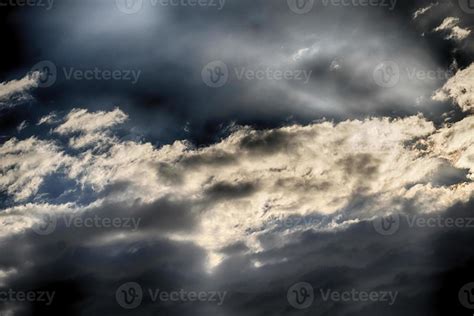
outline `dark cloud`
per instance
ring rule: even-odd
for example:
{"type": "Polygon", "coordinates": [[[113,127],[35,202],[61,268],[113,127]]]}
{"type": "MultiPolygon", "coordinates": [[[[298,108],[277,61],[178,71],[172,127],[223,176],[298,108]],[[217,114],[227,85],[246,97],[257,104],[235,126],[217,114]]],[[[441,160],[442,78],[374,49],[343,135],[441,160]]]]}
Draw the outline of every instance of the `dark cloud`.
{"type": "Polygon", "coordinates": [[[248,196],[252,194],[257,190],[258,186],[257,184],[251,182],[237,183],[218,182],[214,183],[207,188],[206,187],[205,193],[208,199],[214,200],[225,199],[231,199],[240,198],[248,196]]]}
{"type": "MultiPolygon", "coordinates": [[[[297,15],[289,9],[287,1],[227,0],[221,10],[211,7],[153,6],[149,0],[138,14],[125,15],[117,8],[115,0],[55,1],[51,11],[36,7],[0,7],[0,36],[3,41],[0,62],[0,83],[24,78],[36,63],[50,59],[59,70],[53,86],[31,90],[32,99],[15,99],[14,105],[0,109],[0,145],[15,137],[22,141],[31,137],[53,141],[80,166],[79,174],[91,174],[86,159],[109,159],[115,141],[121,146],[129,142],[135,145],[124,160],[149,141],[158,152],[159,147],[186,139],[176,158],[168,160],[154,157],[148,165],[138,157],[120,164],[105,164],[94,175],[105,183],[102,189],[78,177],[68,177],[65,167],[43,176],[37,192],[22,201],[0,191],[1,217],[13,216],[0,230],[0,290],[55,292],[55,297],[50,307],[41,302],[0,301],[0,314],[9,315],[250,315],[472,315],[460,302],[457,294],[464,284],[474,282],[473,255],[474,227],[413,226],[404,218],[463,220],[469,222],[474,204],[463,187],[472,184],[470,170],[454,166],[469,149],[469,144],[446,152],[435,172],[427,172],[422,179],[396,189],[402,193],[385,198],[385,178],[398,181],[388,172],[380,155],[355,150],[330,157],[349,142],[350,131],[331,142],[337,149],[317,148],[315,154],[304,151],[319,135],[311,128],[291,129],[292,124],[307,124],[321,119],[329,124],[355,118],[384,117],[398,118],[421,113],[439,128],[445,121],[456,123],[467,116],[455,104],[430,100],[432,93],[443,85],[447,78],[413,79],[412,72],[465,68],[473,62],[474,43],[471,36],[466,41],[447,40],[444,33],[432,31],[448,16],[459,17],[461,27],[473,29],[474,16],[460,9],[458,1],[443,1],[414,20],[413,12],[432,3],[426,0],[398,1],[392,11],[385,7],[327,6],[318,0],[309,14],[297,15]],[[60,117],[79,107],[90,111],[110,111],[119,106],[130,118],[113,132],[118,138],[95,150],[95,142],[89,143],[88,152],[69,147],[70,135],[58,135],[52,131],[61,123],[36,125],[42,117],[54,111],[60,117]],[[255,198],[255,214],[267,214],[289,195],[300,197],[287,206],[288,213],[257,225],[220,226],[218,221],[242,215],[229,209],[241,210],[255,198]],[[146,289],[227,292],[222,306],[211,302],[153,302],[146,289]],[[322,300],[320,289],[398,292],[393,306],[383,302],[339,302],[322,300]],[[135,83],[130,80],[72,80],[67,74],[70,69],[140,72],[135,83]],[[126,282],[138,282],[146,293],[140,306],[130,311],[119,306],[115,291],[126,282]],[[307,282],[313,287],[316,299],[308,309],[294,309],[287,298],[288,289],[297,282],[307,282]],[[201,75],[204,66],[215,59],[225,62],[230,76],[221,89],[207,86],[201,75]],[[377,85],[373,73],[377,65],[389,59],[400,67],[400,80],[393,88],[377,85]],[[401,208],[400,226],[394,234],[383,235],[377,232],[378,215],[401,208]],[[24,221],[39,216],[38,207],[58,221],[52,234],[40,235],[24,221]],[[201,246],[238,231],[238,226],[247,227],[242,236],[259,241],[259,250],[238,239],[212,251],[201,246]],[[242,174],[247,165],[268,164],[256,172],[277,174],[264,188],[258,179],[247,180],[242,174]],[[286,71],[309,75],[306,81],[273,79],[266,69],[286,71]],[[85,227],[83,222],[99,218],[118,219],[123,226],[85,227]],[[321,213],[310,194],[328,200],[325,204],[344,205],[331,214],[321,213]],[[326,179],[319,160],[305,161],[320,156],[332,162],[335,179],[326,179]],[[205,147],[220,141],[236,131],[234,152],[222,146],[205,147]],[[227,231],[208,231],[204,241],[190,238],[204,230],[203,220],[227,231]],[[456,200],[470,200],[436,212],[451,203],[441,190],[459,190],[456,200]],[[133,172],[117,180],[107,172],[114,168],[127,170],[127,163],[133,164],[133,172]],[[150,188],[156,182],[170,190],[157,196],[150,188]],[[66,220],[74,208],[78,212],[76,225],[68,226],[66,220]],[[218,253],[223,261],[210,270],[209,257],[218,253]],[[277,165],[279,159],[296,158],[294,165],[277,165]],[[347,183],[357,183],[346,193],[336,191],[347,183]],[[202,189],[196,194],[182,185],[190,183],[202,189]],[[263,70],[262,80],[244,74],[263,70]],[[211,209],[217,205],[223,217],[212,217],[211,209]],[[380,179],[380,187],[371,192],[369,183],[380,179]],[[418,187],[435,192],[406,194],[418,187]],[[303,205],[303,214],[296,215],[290,211],[303,205]],[[28,127],[18,131],[19,123],[26,122],[28,127]],[[75,207],[59,209],[70,202],[75,207]],[[231,177],[220,178],[228,170],[231,177]],[[281,197],[269,198],[282,191],[281,197]]],[[[406,141],[406,147],[419,150],[419,156],[429,157],[427,135],[406,141]]],[[[34,171],[18,157],[17,165],[8,169],[27,175],[34,171]]],[[[425,167],[413,157],[413,167],[398,171],[400,178],[425,167]]],[[[461,137],[447,140],[453,147],[466,140],[461,137]]],[[[387,151],[386,156],[399,154],[387,151]]]]}
{"type": "MultiPolygon", "coordinates": [[[[394,10],[378,7],[325,6],[317,0],[313,10],[307,15],[297,15],[290,11],[286,1],[278,1],[270,6],[262,1],[226,1],[223,9],[174,6],[153,6],[145,0],[145,9],[136,14],[124,15],[116,8],[115,1],[108,0],[98,4],[92,1],[77,3],[73,1],[56,2],[52,10],[26,10],[15,13],[18,18],[28,19],[30,24],[18,24],[16,41],[27,41],[32,48],[22,63],[23,75],[38,61],[52,60],[59,69],[56,83],[50,88],[40,89],[34,94],[41,105],[35,111],[65,110],[78,105],[94,109],[109,109],[120,105],[141,126],[150,126],[139,133],[154,140],[169,142],[176,138],[189,138],[197,142],[213,141],[213,131],[204,130],[210,125],[237,121],[244,124],[276,126],[290,116],[300,122],[306,122],[326,116],[341,120],[348,117],[380,114],[399,116],[423,111],[428,114],[437,107],[436,113],[442,113],[449,105],[431,104],[428,94],[443,82],[439,80],[412,81],[403,76],[399,85],[389,91],[374,84],[372,72],[377,64],[384,60],[395,60],[401,66],[423,70],[446,69],[452,61],[453,53],[459,55],[463,50],[456,49],[460,44],[447,41],[430,31],[437,21],[425,26],[427,19],[435,21],[436,13],[447,7],[453,14],[462,12],[454,6],[443,3],[416,21],[412,21],[412,12],[424,5],[423,1],[408,3],[397,2],[394,10]],[[267,67],[284,69],[312,71],[308,85],[299,81],[251,80],[238,80],[234,69],[259,70],[267,67]],[[67,80],[63,70],[72,67],[79,69],[141,70],[141,76],[136,84],[121,80],[67,80]],[[201,80],[201,68],[212,60],[223,60],[230,69],[229,82],[221,89],[208,88],[201,80]],[[291,59],[299,50],[314,47],[318,51],[313,55],[304,56],[298,63],[291,59]],[[423,95],[427,98],[423,107],[415,106],[416,98],[423,95]],[[331,72],[332,61],[340,63],[340,69],[331,72]],[[182,130],[190,122],[190,135],[182,130]]],[[[459,56],[459,62],[465,65],[470,61],[459,56]]],[[[464,14],[465,22],[470,16],[464,14]]]]}
{"type": "Polygon", "coordinates": [[[232,155],[224,151],[217,150],[212,152],[207,152],[197,153],[193,155],[185,157],[180,161],[185,167],[192,168],[196,168],[208,166],[225,165],[236,163],[237,159],[232,155]]]}
{"type": "Polygon", "coordinates": [[[285,139],[285,134],[279,131],[273,131],[269,132],[263,132],[262,135],[251,135],[247,136],[241,140],[241,145],[244,149],[255,150],[265,152],[271,151],[278,150],[282,147],[281,143],[284,143],[285,139]]]}
{"type": "Polygon", "coordinates": [[[350,156],[340,160],[339,162],[349,177],[356,176],[361,176],[366,179],[370,179],[374,174],[378,172],[378,166],[380,162],[378,159],[373,157],[369,154],[355,154],[357,155],[350,156]]]}

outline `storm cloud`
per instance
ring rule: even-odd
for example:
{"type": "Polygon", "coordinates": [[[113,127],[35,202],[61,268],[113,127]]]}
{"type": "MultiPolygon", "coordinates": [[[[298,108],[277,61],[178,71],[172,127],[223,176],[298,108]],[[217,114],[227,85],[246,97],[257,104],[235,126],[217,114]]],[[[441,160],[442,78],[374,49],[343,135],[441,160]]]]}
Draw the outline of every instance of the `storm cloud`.
{"type": "Polygon", "coordinates": [[[68,1],[30,2],[22,7],[15,0],[0,8],[4,51],[0,69],[0,315],[347,315],[469,315],[472,305],[474,218],[474,121],[472,12],[467,1],[239,1],[68,1]]]}

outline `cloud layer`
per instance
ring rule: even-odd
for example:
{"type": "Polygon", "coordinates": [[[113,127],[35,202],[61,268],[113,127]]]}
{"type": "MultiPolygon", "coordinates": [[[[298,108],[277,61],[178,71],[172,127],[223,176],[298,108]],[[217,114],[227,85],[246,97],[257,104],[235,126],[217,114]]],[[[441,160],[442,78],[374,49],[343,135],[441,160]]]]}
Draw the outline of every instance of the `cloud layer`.
{"type": "Polygon", "coordinates": [[[187,2],[143,1],[143,9],[132,15],[120,11],[115,0],[81,1],[63,0],[44,12],[39,8],[15,10],[15,14],[0,20],[2,39],[17,57],[1,58],[0,115],[0,314],[9,316],[44,315],[256,315],[347,315],[465,315],[468,311],[458,296],[461,287],[474,280],[472,242],[474,238],[473,200],[474,160],[473,72],[470,14],[453,2],[409,1],[387,8],[382,2],[360,1],[360,7],[337,1],[298,1],[314,5],[306,14],[295,13],[292,1],[229,0],[220,8],[183,6],[187,2]],[[369,300],[325,300],[320,291],[396,292],[393,304],[369,300]],[[153,300],[149,288],[165,292],[225,292],[222,304],[199,300],[153,300]],[[2,299],[5,290],[30,292],[55,291],[53,304],[2,299]],[[219,59],[229,71],[227,80],[219,89],[207,86],[204,66],[219,59]],[[123,308],[120,289],[129,282],[137,282],[145,294],[136,309],[123,308]],[[291,289],[301,281],[314,288],[315,299],[307,309],[295,308],[291,289]],[[140,72],[138,82],[81,76],[96,72],[140,72]],[[32,65],[51,60],[55,68],[44,78],[35,73],[18,80],[32,65]],[[277,72],[290,71],[291,80],[274,77],[277,72]],[[41,79],[52,78],[50,87],[41,86],[41,79]],[[391,88],[379,80],[389,78],[391,88]],[[294,79],[298,72],[304,80],[294,79]]]}
{"type": "MultiPolygon", "coordinates": [[[[259,238],[276,228],[272,226],[276,219],[317,215],[327,218],[307,229],[325,230],[344,229],[347,225],[391,212],[402,212],[408,203],[421,213],[440,212],[460,202],[467,202],[472,197],[474,168],[472,128],[474,124],[474,117],[470,116],[459,122],[439,128],[420,115],[400,119],[378,118],[345,121],[340,123],[325,122],[302,126],[297,125],[271,130],[258,131],[248,127],[234,127],[234,131],[220,142],[208,147],[196,148],[182,140],[156,149],[149,143],[121,140],[112,134],[113,126],[124,121],[128,116],[118,109],[110,112],[89,112],[84,109],[74,109],[54,128],[54,132],[65,136],[78,131],[79,136],[69,136],[68,148],[61,148],[56,140],[12,139],[1,146],[0,151],[4,157],[2,166],[2,188],[18,202],[23,201],[37,193],[47,177],[65,177],[76,184],[63,191],[90,190],[97,196],[95,201],[75,206],[76,211],[83,212],[91,207],[119,202],[132,211],[136,206],[144,207],[164,200],[185,205],[184,216],[197,217],[197,228],[192,232],[168,234],[169,239],[193,242],[208,251],[209,268],[215,267],[225,256],[225,248],[241,242],[251,252],[257,252],[270,245],[263,245],[259,238]],[[363,199],[363,203],[358,205],[355,201],[363,199]]],[[[279,247],[283,239],[270,247],[279,247]]],[[[48,187],[42,193],[48,197],[48,187]]]]}
{"type": "Polygon", "coordinates": [[[441,89],[437,91],[433,98],[439,101],[445,101],[451,98],[463,111],[470,112],[474,107],[473,103],[474,97],[474,65],[472,65],[467,68],[458,72],[451,78],[447,81],[441,89]]]}
{"type": "Polygon", "coordinates": [[[11,107],[17,104],[25,101],[30,99],[31,97],[28,92],[34,88],[38,87],[39,73],[31,73],[21,79],[17,80],[13,80],[5,82],[0,83],[0,109],[7,107],[11,107]]]}

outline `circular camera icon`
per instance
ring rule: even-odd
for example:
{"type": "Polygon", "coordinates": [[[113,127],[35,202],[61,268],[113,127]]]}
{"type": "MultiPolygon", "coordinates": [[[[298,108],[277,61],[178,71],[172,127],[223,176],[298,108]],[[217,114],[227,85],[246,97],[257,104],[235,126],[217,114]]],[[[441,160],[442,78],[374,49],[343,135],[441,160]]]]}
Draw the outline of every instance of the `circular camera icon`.
{"type": "Polygon", "coordinates": [[[202,70],[201,75],[203,81],[206,85],[210,87],[215,88],[221,87],[227,83],[229,75],[228,67],[224,62],[220,61],[213,61],[204,66],[202,70]]]}
{"type": "Polygon", "coordinates": [[[400,79],[400,70],[399,66],[396,62],[392,61],[384,61],[376,66],[373,72],[373,78],[376,84],[384,88],[391,88],[395,86],[399,83],[400,79]]]}
{"type": "Polygon", "coordinates": [[[297,14],[305,14],[311,11],[314,5],[315,0],[287,0],[288,5],[291,11],[297,14]]]}
{"type": "Polygon", "coordinates": [[[137,308],[141,304],[143,297],[143,292],[141,287],[138,283],[134,282],[129,282],[120,286],[116,291],[116,301],[122,308],[127,309],[132,309],[137,308]]]}
{"type": "Polygon", "coordinates": [[[44,88],[52,86],[56,82],[57,76],[57,67],[53,62],[45,60],[38,63],[34,65],[29,73],[29,77],[37,79],[38,87],[44,88]]]}
{"type": "Polygon", "coordinates": [[[314,300],[314,291],[312,285],[306,282],[300,282],[293,285],[288,289],[287,294],[287,299],[289,303],[293,308],[298,309],[304,309],[309,308],[312,304],[314,300]]]}
{"type": "Polygon", "coordinates": [[[458,294],[458,297],[460,302],[465,308],[470,309],[474,309],[474,281],[463,286],[460,290],[458,294]]]}
{"type": "Polygon", "coordinates": [[[459,0],[459,5],[462,11],[463,10],[465,13],[472,14],[474,13],[474,0],[459,0]]]}
{"type": "Polygon", "coordinates": [[[400,216],[397,214],[393,214],[387,216],[378,218],[375,220],[373,222],[374,229],[380,234],[384,236],[392,235],[394,234],[399,230],[400,226],[400,216]]]}
{"type": "Polygon", "coordinates": [[[44,235],[42,236],[48,235],[54,232],[56,228],[57,224],[57,219],[51,215],[43,215],[41,221],[37,222],[32,226],[32,230],[39,235],[44,235]]]}
{"type": "Polygon", "coordinates": [[[122,12],[126,14],[133,14],[138,12],[142,9],[143,5],[143,0],[116,0],[116,5],[118,9],[122,12]]]}

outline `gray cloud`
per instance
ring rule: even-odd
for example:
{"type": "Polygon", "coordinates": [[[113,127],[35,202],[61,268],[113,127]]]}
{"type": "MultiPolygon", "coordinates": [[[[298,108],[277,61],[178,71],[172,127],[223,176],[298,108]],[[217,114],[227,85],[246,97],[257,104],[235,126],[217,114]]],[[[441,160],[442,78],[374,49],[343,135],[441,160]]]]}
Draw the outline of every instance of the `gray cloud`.
{"type": "Polygon", "coordinates": [[[473,37],[457,38],[461,29],[470,29],[472,17],[454,1],[397,3],[395,8],[329,5],[317,0],[308,14],[295,14],[285,1],[227,1],[220,11],[210,7],[163,6],[144,0],[144,9],[128,16],[118,9],[115,1],[65,1],[44,12],[39,8],[1,9],[0,30],[8,56],[0,60],[5,106],[0,112],[0,290],[56,291],[51,307],[39,302],[0,301],[0,315],[224,315],[463,315],[468,312],[457,298],[460,287],[473,280],[472,227],[439,224],[472,218],[474,166],[471,78],[473,37]],[[393,306],[382,302],[348,302],[324,301],[319,289],[375,291],[397,291],[393,306]],[[147,289],[226,292],[223,304],[197,301],[152,301],[147,289]],[[69,69],[133,70],[142,72],[136,84],[122,80],[70,80],[63,71],[69,69]],[[59,70],[52,87],[38,87],[25,76],[35,62],[51,60],[59,70]],[[146,294],[138,308],[130,310],[120,307],[115,297],[118,287],[127,282],[138,282],[146,294]],[[288,289],[297,282],[308,282],[317,296],[308,309],[296,310],[287,299],[288,289]],[[203,66],[214,60],[223,60],[230,74],[221,88],[210,88],[202,77],[203,66]],[[387,63],[400,73],[392,87],[385,87],[376,77],[387,63]],[[381,231],[385,215],[401,219],[394,231],[381,231]],[[433,31],[451,16],[460,19],[437,31],[433,31]],[[278,78],[278,71],[291,73],[293,79],[278,78]]]}

